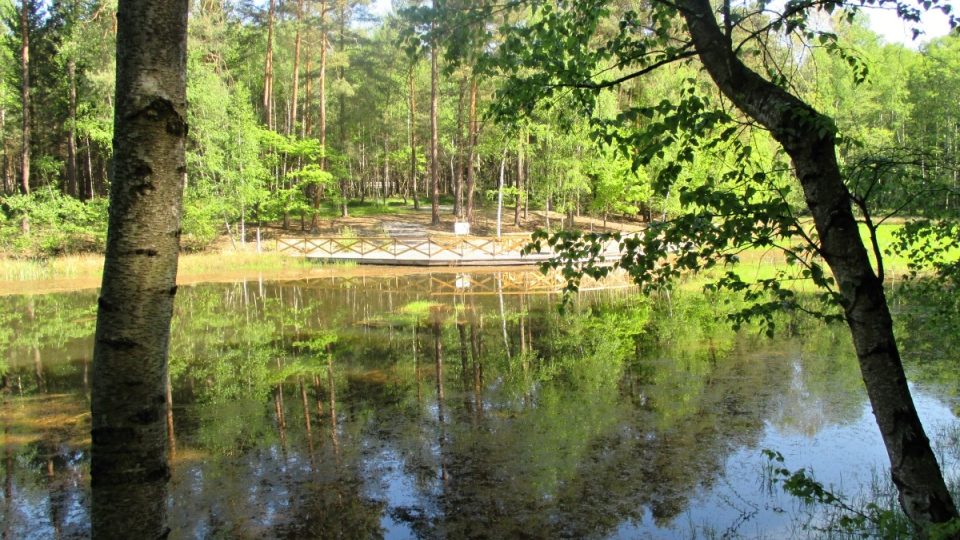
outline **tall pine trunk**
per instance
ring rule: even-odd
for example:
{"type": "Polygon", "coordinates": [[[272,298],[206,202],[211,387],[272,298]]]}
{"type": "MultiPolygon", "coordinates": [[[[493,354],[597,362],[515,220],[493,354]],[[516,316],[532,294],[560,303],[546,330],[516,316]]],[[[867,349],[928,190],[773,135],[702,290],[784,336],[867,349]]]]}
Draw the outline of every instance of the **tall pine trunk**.
{"type": "MultiPolygon", "coordinates": [[[[327,4],[326,0],[320,0],[320,29],[321,33],[320,42],[321,46],[320,57],[319,90],[319,116],[320,146],[323,153],[320,162],[321,170],[327,171],[327,112],[326,89],[326,78],[327,56],[328,47],[326,26],[327,4]]],[[[322,190],[318,185],[313,192],[312,204],[314,209],[314,213],[311,222],[311,231],[318,231],[318,216],[320,205],[322,190]]]]}
{"type": "Polygon", "coordinates": [[[29,0],[22,0],[20,17],[21,33],[21,87],[22,127],[21,169],[20,190],[25,195],[30,195],[30,170],[31,166],[30,151],[31,142],[30,87],[29,18],[30,4],[29,0]]]}
{"type": "Polygon", "coordinates": [[[186,133],[186,48],[188,0],[120,0],[118,11],[117,60],[112,174],[107,242],[94,345],[92,402],[92,537],[97,538],[165,538],[169,531],[166,526],[166,484],[170,474],[167,458],[167,429],[165,414],[168,341],[175,294],[183,188],[186,177],[185,147],[186,133]]]}
{"type": "Polygon", "coordinates": [[[901,505],[909,518],[916,524],[942,523],[958,517],[958,512],[947,489],[940,469],[920,421],[908,386],[893,331],[892,321],[881,280],[873,270],[852,211],[850,195],[843,181],[836,157],[836,139],[832,130],[820,127],[832,125],[829,119],[796,97],[747,68],[734,51],[730,40],[721,30],[708,0],[682,0],[680,7],[701,61],[720,90],[741,110],[767,128],[790,156],[819,236],[819,252],[830,267],[839,287],[846,320],[852,336],[866,390],[889,457],[893,481],[899,492],[901,505]]]}
{"type": "Polygon", "coordinates": [[[452,160],[455,164],[451,172],[454,185],[454,200],[453,213],[457,221],[461,220],[463,213],[463,143],[464,139],[463,134],[463,126],[464,104],[466,89],[466,79],[462,77],[459,83],[459,87],[457,107],[456,130],[454,137],[454,156],[452,160]]]}
{"type": "Polygon", "coordinates": [[[468,222],[473,222],[474,206],[475,176],[475,159],[477,139],[477,114],[476,110],[477,102],[477,82],[474,77],[471,81],[468,121],[468,149],[466,191],[466,218],[468,222]]]}
{"type": "Polygon", "coordinates": [[[272,130],[274,129],[273,100],[273,36],[275,12],[275,4],[276,0],[270,0],[268,11],[268,28],[265,58],[264,79],[264,90],[262,103],[267,127],[272,130]]]}
{"type": "Polygon", "coordinates": [[[303,0],[297,0],[295,41],[291,100],[291,119],[289,127],[289,134],[297,134],[299,86],[301,53],[302,38],[301,31],[303,12],[303,0]]]}
{"type": "Polygon", "coordinates": [[[416,115],[415,83],[414,74],[415,65],[410,67],[409,80],[410,118],[410,172],[412,188],[412,196],[414,205],[414,209],[419,210],[420,206],[418,196],[417,173],[416,140],[416,125],[415,127],[416,115]]]}
{"type": "MultiPolygon", "coordinates": [[[[340,93],[338,100],[338,127],[339,149],[345,156],[347,152],[346,145],[346,130],[345,107],[346,97],[344,93],[340,93]]],[[[346,26],[347,8],[345,0],[341,0],[338,4],[339,11],[338,15],[339,21],[338,47],[341,55],[346,55],[346,26]]],[[[345,177],[340,180],[339,184],[341,196],[341,217],[345,218],[349,217],[348,202],[348,178],[345,177]]],[[[338,81],[343,85],[345,77],[345,69],[342,62],[337,71],[338,81]]]]}
{"type": "Polygon", "coordinates": [[[66,177],[66,190],[69,195],[80,198],[77,175],[77,154],[76,131],[77,101],[76,74],[76,61],[72,58],[67,61],[67,71],[69,88],[68,93],[67,147],[66,177]]]}
{"type": "MultiPolygon", "coordinates": [[[[439,195],[438,130],[438,70],[437,47],[436,38],[434,38],[431,45],[431,159],[431,221],[432,225],[440,225],[439,202],[439,195]]],[[[430,26],[435,27],[435,23],[430,26]]]]}

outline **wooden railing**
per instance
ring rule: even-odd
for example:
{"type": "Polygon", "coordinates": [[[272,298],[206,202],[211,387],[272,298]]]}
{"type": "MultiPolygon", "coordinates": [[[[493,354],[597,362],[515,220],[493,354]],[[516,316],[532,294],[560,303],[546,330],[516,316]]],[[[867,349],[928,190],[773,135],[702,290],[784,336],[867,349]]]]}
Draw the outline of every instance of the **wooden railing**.
{"type": "MultiPolygon", "coordinates": [[[[499,238],[464,236],[431,235],[422,237],[322,237],[278,238],[277,251],[286,254],[328,260],[350,261],[373,264],[420,264],[424,265],[491,264],[534,264],[550,257],[554,254],[548,251],[526,255],[522,255],[522,250],[530,241],[529,235],[512,235],[499,238]]],[[[616,244],[612,243],[605,250],[612,254],[616,252],[616,244]]]]}
{"type": "MultiPolygon", "coordinates": [[[[340,290],[344,289],[374,291],[378,293],[408,293],[412,291],[428,291],[431,296],[468,295],[510,295],[540,293],[557,293],[564,289],[566,282],[560,272],[552,271],[545,274],[538,271],[490,271],[480,270],[470,272],[459,270],[455,272],[444,271],[427,273],[407,274],[401,277],[392,275],[349,275],[312,279],[309,287],[330,290],[340,290]]],[[[584,277],[580,284],[579,291],[588,291],[597,289],[626,288],[635,286],[629,275],[622,271],[616,271],[602,280],[584,277]]]]}

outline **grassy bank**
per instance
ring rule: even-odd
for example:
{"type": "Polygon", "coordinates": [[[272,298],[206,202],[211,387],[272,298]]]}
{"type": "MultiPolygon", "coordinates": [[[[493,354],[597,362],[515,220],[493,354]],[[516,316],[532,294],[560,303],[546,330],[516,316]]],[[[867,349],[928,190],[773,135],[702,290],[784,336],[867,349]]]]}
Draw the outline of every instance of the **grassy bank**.
{"type": "MultiPolygon", "coordinates": [[[[307,269],[317,266],[308,261],[271,252],[260,253],[239,251],[225,251],[180,255],[178,276],[190,276],[231,271],[277,271],[307,269]]],[[[60,279],[79,279],[100,278],[102,274],[103,255],[85,254],[54,257],[46,259],[24,259],[0,258],[0,281],[38,281],[60,279]]]]}

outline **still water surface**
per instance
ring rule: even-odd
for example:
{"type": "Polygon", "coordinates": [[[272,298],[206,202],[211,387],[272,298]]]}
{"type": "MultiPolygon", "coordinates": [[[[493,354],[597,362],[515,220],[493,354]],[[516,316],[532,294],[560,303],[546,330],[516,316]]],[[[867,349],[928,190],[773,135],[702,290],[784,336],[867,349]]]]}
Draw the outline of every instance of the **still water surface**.
{"type": "MultiPolygon", "coordinates": [[[[808,537],[817,518],[768,482],[762,448],[780,450],[790,468],[809,467],[818,479],[853,495],[883,475],[885,455],[843,327],[797,326],[775,341],[729,330],[723,319],[723,302],[697,294],[653,301],[622,288],[585,292],[560,314],[557,295],[542,292],[551,285],[536,273],[429,274],[396,278],[332,278],[272,283],[261,280],[180,288],[171,346],[171,453],[173,472],[169,496],[171,538],[571,538],[808,537]]],[[[88,535],[89,471],[89,373],[96,295],[90,292],[0,299],[0,338],[6,363],[0,443],[4,485],[0,510],[3,538],[68,538],[88,535]]],[[[939,386],[918,384],[913,387],[923,420],[936,439],[956,432],[955,399],[939,386]]],[[[943,455],[955,471],[956,444],[943,455]]]]}

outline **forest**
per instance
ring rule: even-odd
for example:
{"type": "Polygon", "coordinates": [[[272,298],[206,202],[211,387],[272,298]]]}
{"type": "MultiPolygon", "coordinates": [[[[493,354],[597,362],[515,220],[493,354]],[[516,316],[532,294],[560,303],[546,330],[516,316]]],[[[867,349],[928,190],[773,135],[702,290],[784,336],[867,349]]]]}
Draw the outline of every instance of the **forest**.
{"type": "MultiPolygon", "coordinates": [[[[397,2],[386,16],[373,17],[370,2],[345,0],[199,0],[191,3],[188,55],[188,181],[185,193],[184,247],[201,250],[226,233],[244,241],[256,225],[310,231],[357,206],[364,212],[386,212],[405,204],[421,205],[471,221],[474,207],[495,204],[502,167],[505,219],[519,224],[531,208],[610,219],[656,221],[680,215],[684,192],[706,184],[710,175],[739,161],[734,148],[719,144],[689,165],[669,187],[664,180],[681,149],[668,141],[649,159],[640,160],[618,150],[625,138],[595,136],[602,128],[630,116],[639,129],[646,119],[634,112],[679,100],[689,91],[715,102],[720,96],[696,64],[684,61],[599,91],[587,114],[571,114],[580,106],[582,89],[569,88],[535,104],[525,117],[505,120],[506,81],[519,73],[496,65],[511,53],[506,28],[525,15],[512,10],[489,14],[475,2],[445,2],[435,10],[415,2],[397,2]]],[[[0,250],[10,256],[31,257],[100,250],[104,240],[114,108],[116,5],[110,0],[4,1],[0,128],[2,135],[0,250]]],[[[818,14],[819,41],[766,41],[750,61],[835,121],[840,136],[839,157],[847,175],[877,215],[954,217],[960,205],[956,160],[960,130],[960,40],[956,34],[907,45],[887,43],[869,28],[865,14],[839,11],[818,14]]],[[[744,127],[734,132],[784,186],[790,169],[770,134],[744,127]]],[[[596,33],[614,36],[617,17],[609,16],[596,33]]],[[[784,190],[790,206],[802,207],[801,194],[784,190]]],[[[610,67],[611,80],[627,71],[610,67]]]]}
{"type": "MultiPolygon", "coordinates": [[[[497,475],[511,464],[472,464],[486,458],[458,452],[531,422],[548,435],[560,435],[551,400],[595,415],[606,408],[632,411],[613,423],[580,418],[577,444],[556,438],[557,465],[534,473],[524,486],[545,490],[522,504],[559,501],[548,520],[558,531],[548,536],[623,536],[649,526],[671,529],[719,465],[690,469],[700,480],[646,501],[641,473],[610,501],[613,511],[601,523],[580,522],[579,516],[601,516],[585,491],[596,474],[625,478],[646,465],[594,466],[615,455],[649,451],[674,467],[681,443],[646,449],[640,442],[674,438],[708,442],[726,431],[706,463],[724,462],[722,475],[737,475],[735,454],[747,452],[770,461],[758,474],[801,502],[844,511],[833,523],[850,535],[960,537],[956,472],[943,447],[956,447],[955,383],[946,377],[946,392],[908,385],[956,362],[953,356],[930,352],[952,344],[960,283],[960,23],[948,2],[899,0],[789,0],[783,4],[710,0],[435,0],[384,4],[349,0],[4,1],[0,130],[3,132],[0,249],[6,262],[103,253],[102,283],[94,295],[64,296],[44,304],[70,313],[76,334],[47,336],[33,294],[12,302],[1,388],[20,403],[55,403],[43,359],[50,352],[73,395],[85,403],[67,424],[86,430],[90,441],[36,433],[46,424],[3,410],[5,425],[29,433],[15,448],[29,465],[20,468],[7,444],[5,516],[16,489],[33,489],[37,463],[47,467],[49,522],[55,534],[68,526],[53,487],[59,474],[90,477],[89,526],[94,537],[120,537],[136,526],[145,536],[165,538],[177,467],[204,462],[210,455],[242,456],[260,471],[291,466],[315,476],[292,491],[307,490],[259,524],[220,523],[224,512],[210,514],[205,534],[229,536],[231,527],[270,528],[263,536],[298,536],[317,506],[353,505],[371,534],[407,530],[409,537],[458,536],[459,521],[447,521],[476,488],[513,480],[497,475]],[[179,252],[236,247],[263,237],[337,235],[348,247],[365,242],[345,221],[357,215],[396,216],[400,226],[428,213],[433,233],[454,222],[485,223],[496,207],[496,242],[503,220],[524,231],[518,257],[545,256],[539,274],[488,269],[427,274],[427,280],[406,279],[392,266],[382,274],[329,264],[327,275],[238,277],[177,303],[179,252]],[[757,371],[752,397],[740,387],[713,392],[719,379],[751,381],[750,371],[770,361],[791,371],[795,387],[828,385],[810,372],[860,370],[850,419],[881,450],[889,511],[867,502],[860,511],[805,473],[789,470],[776,446],[812,447],[823,424],[792,440],[783,412],[794,406],[772,390],[787,374],[757,371]],[[275,427],[277,437],[230,436],[214,444],[181,413],[210,399],[255,406],[225,418],[275,427]],[[913,31],[914,42],[889,44],[870,25],[869,10],[890,9],[913,31]],[[408,436],[374,417],[381,410],[402,402],[419,420],[408,436]],[[951,34],[924,40],[923,13],[936,11],[947,18],[951,34]],[[677,418],[727,412],[684,436],[677,418]],[[332,477],[346,477],[347,498],[312,492],[332,477]],[[287,412],[299,408],[304,423],[296,442],[287,439],[287,412]],[[432,356],[433,397],[424,399],[422,362],[432,356]],[[929,437],[932,405],[953,431],[929,437]],[[453,377],[464,406],[447,407],[445,385],[453,377]],[[444,351],[460,350],[460,367],[444,367],[444,351]],[[78,447],[78,458],[66,466],[58,448],[78,447]],[[403,501],[390,500],[392,486],[417,492],[403,501]],[[409,475],[375,484],[375,470],[409,475]],[[189,337],[170,334],[198,317],[189,337]],[[96,306],[96,328],[79,319],[96,306]],[[330,459],[315,460],[315,442],[330,459]]],[[[505,537],[535,525],[542,512],[523,514],[523,523],[508,524],[505,537]]],[[[760,512],[740,509],[727,530],[734,532],[760,512]]],[[[845,398],[795,408],[831,410],[845,398]]]]}

